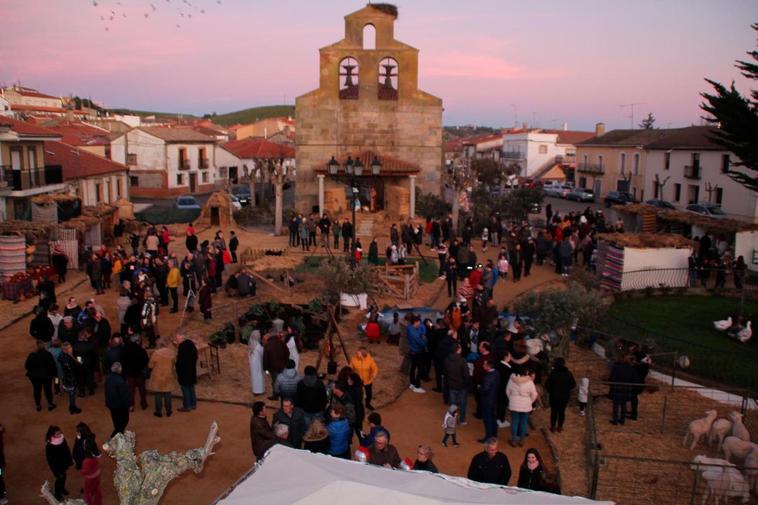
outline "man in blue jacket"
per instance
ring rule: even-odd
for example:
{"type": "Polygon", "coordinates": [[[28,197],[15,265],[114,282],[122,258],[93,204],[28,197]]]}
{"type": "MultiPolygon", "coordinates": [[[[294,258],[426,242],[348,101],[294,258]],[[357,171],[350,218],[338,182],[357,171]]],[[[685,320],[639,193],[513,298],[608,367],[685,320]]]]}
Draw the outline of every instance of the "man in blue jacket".
{"type": "Polygon", "coordinates": [[[425,393],[425,390],[420,387],[420,377],[422,370],[424,361],[424,357],[427,351],[426,328],[421,324],[421,320],[417,317],[410,326],[406,327],[406,331],[410,354],[411,363],[409,375],[410,381],[410,389],[416,393],[425,393]]]}
{"type": "Polygon", "coordinates": [[[493,358],[484,360],[484,375],[481,383],[479,387],[480,403],[482,418],[485,430],[485,436],[478,442],[483,442],[492,437],[496,437],[498,428],[496,423],[497,403],[497,394],[499,387],[499,374],[495,368],[495,363],[493,358]]]}

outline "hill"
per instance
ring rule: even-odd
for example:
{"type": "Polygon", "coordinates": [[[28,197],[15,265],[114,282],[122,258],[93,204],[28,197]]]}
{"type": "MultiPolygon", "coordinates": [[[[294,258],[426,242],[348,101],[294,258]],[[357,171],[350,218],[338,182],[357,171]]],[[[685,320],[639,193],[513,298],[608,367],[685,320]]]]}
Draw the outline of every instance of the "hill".
{"type": "Polygon", "coordinates": [[[293,105],[273,105],[269,106],[260,106],[229,113],[217,115],[212,117],[214,123],[227,126],[235,124],[247,124],[252,123],[258,120],[271,117],[288,116],[294,117],[295,109],[293,105]]]}
{"type": "Polygon", "coordinates": [[[147,111],[137,110],[125,108],[108,109],[111,114],[134,115],[142,117],[152,116],[168,118],[176,118],[180,116],[183,118],[191,119],[197,117],[191,114],[188,114],[172,112],[163,112],[147,111]]]}

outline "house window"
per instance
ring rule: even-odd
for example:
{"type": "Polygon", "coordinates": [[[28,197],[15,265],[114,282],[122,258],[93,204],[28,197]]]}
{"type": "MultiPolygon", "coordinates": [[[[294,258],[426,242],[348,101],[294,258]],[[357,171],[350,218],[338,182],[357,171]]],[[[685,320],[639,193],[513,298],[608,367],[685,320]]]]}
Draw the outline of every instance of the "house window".
{"type": "Polygon", "coordinates": [[[207,183],[208,181],[208,172],[202,172],[201,177],[201,179],[203,183],[207,183]]]}
{"type": "Polygon", "coordinates": [[[227,167],[219,167],[218,172],[219,178],[224,179],[226,178],[227,171],[227,167]]]}
{"type": "Polygon", "coordinates": [[[101,184],[99,183],[95,183],[95,199],[96,203],[100,203],[101,201],[101,184]]]}
{"type": "Polygon", "coordinates": [[[653,184],[653,191],[654,197],[655,199],[659,199],[659,186],[657,181],[653,181],[652,186],[653,184]]]}
{"type": "Polygon", "coordinates": [[[127,164],[130,165],[137,165],[137,154],[135,153],[128,153],[127,158],[127,164]]]}
{"type": "Polygon", "coordinates": [[[585,177],[580,177],[579,180],[579,187],[584,188],[588,187],[587,186],[587,178],[585,177]]]}
{"type": "Polygon", "coordinates": [[[699,199],[699,185],[689,185],[688,188],[688,203],[693,204],[698,203],[699,199]]]}
{"type": "Polygon", "coordinates": [[[37,168],[36,154],[36,150],[35,147],[29,147],[28,150],[28,169],[32,170],[37,168]]]}
{"type": "Polygon", "coordinates": [[[198,151],[198,160],[199,168],[202,169],[207,169],[209,166],[209,161],[207,157],[207,152],[205,147],[201,147],[198,151]]]}
{"type": "Polygon", "coordinates": [[[358,99],[359,95],[359,66],[357,60],[351,57],[346,57],[341,60],[339,64],[339,99],[358,99]]]}
{"type": "Polygon", "coordinates": [[[730,155],[728,154],[723,154],[721,158],[721,172],[724,173],[728,172],[730,168],[730,155]]]}
{"type": "Polygon", "coordinates": [[[626,167],[626,153],[622,153],[620,154],[619,165],[619,170],[622,175],[625,173],[626,167]]]}
{"type": "Polygon", "coordinates": [[[183,174],[177,174],[176,179],[176,184],[181,186],[182,185],[184,184],[183,179],[183,174]]]}
{"type": "Polygon", "coordinates": [[[664,168],[665,170],[669,170],[670,169],[671,157],[671,152],[668,152],[664,153],[664,168]]]}
{"type": "Polygon", "coordinates": [[[116,189],[116,194],[117,198],[120,198],[122,195],[122,183],[121,178],[117,178],[115,187],[116,189]]]}
{"type": "Polygon", "coordinates": [[[698,171],[700,166],[700,153],[692,153],[692,166],[695,171],[698,171]]]}
{"type": "Polygon", "coordinates": [[[188,170],[190,167],[190,163],[188,157],[186,148],[179,148],[178,153],[179,154],[178,161],[178,170],[188,170]]]}
{"type": "Polygon", "coordinates": [[[539,154],[547,154],[548,150],[548,146],[543,144],[544,145],[539,145],[539,146],[538,150],[539,154]]]}
{"type": "Polygon", "coordinates": [[[394,58],[386,57],[379,62],[378,75],[378,100],[398,100],[398,63],[394,58]]]}
{"type": "Polygon", "coordinates": [[[131,176],[129,177],[130,181],[130,185],[133,187],[139,187],[139,177],[137,176],[131,176]]]}
{"type": "Polygon", "coordinates": [[[598,165],[598,166],[601,170],[604,165],[604,159],[603,155],[597,155],[598,165]]]}
{"type": "Polygon", "coordinates": [[[587,154],[584,154],[582,158],[583,162],[583,165],[585,168],[588,167],[589,163],[588,158],[589,160],[589,158],[587,154]]]}
{"type": "Polygon", "coordinates": [[[675,183],[674,186],[674,201],[679,202],[681,199],[681,184],[679,183],[675,183]]]}
{"type": "Polygon", "coordinates": [[[716,204],[720,205],[722,204],[723,196],[723,188],[717,186],[716,191],[716,195],[715,200],[716,198],[716,204]]]}
{"type": "Polygon", "coordinates": [[[633,163],[633,174],[635,175],[639,175],[640,156],[639,152],[634,154],[633,163]]]}

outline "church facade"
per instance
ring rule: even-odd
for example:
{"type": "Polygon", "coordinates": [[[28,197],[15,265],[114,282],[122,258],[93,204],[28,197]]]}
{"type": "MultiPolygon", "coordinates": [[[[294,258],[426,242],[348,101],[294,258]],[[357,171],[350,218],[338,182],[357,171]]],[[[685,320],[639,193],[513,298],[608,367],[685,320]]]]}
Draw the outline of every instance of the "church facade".
{"type": "Polygon", "coordinates": [[[345,38],[320,50],[320,87],[296,99],[296,141],[297,175],[296,198],[298,211],[309,212],[317,206],[322,211],[341,211],[350,203],[349,179],[328,175],[326,166],[333,156],[342,166],[349,160],[361,159],[366,168],[356,184],[362,210],[385,210],[396,215],[413,214],[415,210],[415,186],[426,192],[439,194],[442,163],[442,100],[418,88],[418,49],[394,39],[394,27],[397,16],[396,7],[386,4],[370,4],[362,9],[345,16],[345,38]],[[382,164],[379,175],[372,174],[371,165],[376,159],[382,164]]]}

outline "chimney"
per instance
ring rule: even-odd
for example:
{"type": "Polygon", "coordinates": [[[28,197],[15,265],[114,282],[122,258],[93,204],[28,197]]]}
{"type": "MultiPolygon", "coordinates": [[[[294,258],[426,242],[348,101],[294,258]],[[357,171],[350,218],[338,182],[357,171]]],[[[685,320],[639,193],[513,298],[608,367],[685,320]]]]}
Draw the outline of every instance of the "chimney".
{"type": "Polygon", "coordinates": [[[596,123],[595,130],[596,137],[597,136],[601,136],[605,134],[605,124],[601,122],[602,123],[596,123]]]}
{"type": "Polygon", "coordinates": [[[562,126],[562,130],[564,131],[568,131],[568,126],[567,122],[564,122],[562,126]]]}

